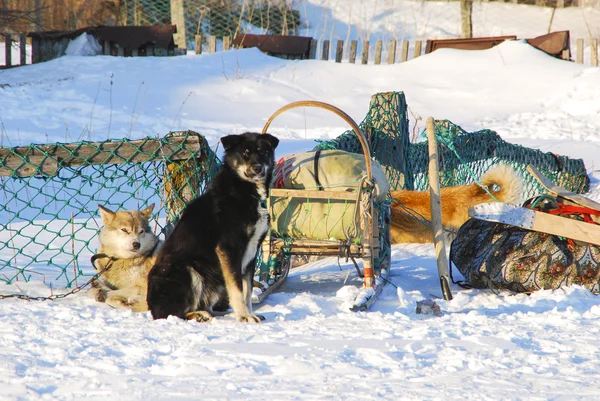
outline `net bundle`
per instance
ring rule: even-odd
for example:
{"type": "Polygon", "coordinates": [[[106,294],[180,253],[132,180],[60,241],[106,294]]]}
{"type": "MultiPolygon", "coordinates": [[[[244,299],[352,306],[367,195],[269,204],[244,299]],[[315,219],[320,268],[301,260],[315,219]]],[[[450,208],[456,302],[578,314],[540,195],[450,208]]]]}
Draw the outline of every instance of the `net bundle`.
{"type": "MultiPolygon", "coordinates": [[[[510,164],[524,180],[524,197],[528,198],[546,191],[526,170],[529,164],[535,166],[555,184],[575,193],[583,193],[589,191],[589,178],[582,160],[540,151],[506,142],[494,131],[486,129],[474,132],[467,132],[457,125],[447,120],[436,120],[435,125],[439,148],[440,172],[440,187],[467,184],[477,181],[491,166],[500,163],[510,164]]],[[[392,189],[403,189],[426,190],[429,186],[428,166],[429,160],[427,141],[411,143],[409,139],[407,108],[404,94],[400,92],[379,93],[373,96],[368,114],[360,124],[369,141],[373,158],[380,162],[384,168],[392,189]]],[[[362,153],[361,145],[350,130],[334,139],[321,142],[316,147],[323,149],[340,149],[357,153],[362,153]]]]}

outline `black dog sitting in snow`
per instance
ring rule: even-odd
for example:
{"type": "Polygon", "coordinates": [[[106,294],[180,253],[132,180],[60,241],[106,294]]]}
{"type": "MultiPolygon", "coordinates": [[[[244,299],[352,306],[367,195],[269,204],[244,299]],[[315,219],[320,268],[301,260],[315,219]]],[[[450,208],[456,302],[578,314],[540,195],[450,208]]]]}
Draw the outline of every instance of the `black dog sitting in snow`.
{"type": "Polygon", "coordinates": [[[224,164],[211,182],[206,192],[188,204],[173,231],[166,240],[148,277],[148,305],[154,319],[166,318],[170,315],[201,321],[210,321],[213,315],[213,308],[229,304],[232,308],[238,321],[249,322],[260,322],[261,318],[253,313],[251,300],[253,276],[257,251],[267,232],[269,225],[269,216],[266,206],[266,199],[271,181],[274,162],[274,151],[280,140],[268,134],[246,133],[241,135],[229,135],[221,139],[225,151],[224,164]]]}

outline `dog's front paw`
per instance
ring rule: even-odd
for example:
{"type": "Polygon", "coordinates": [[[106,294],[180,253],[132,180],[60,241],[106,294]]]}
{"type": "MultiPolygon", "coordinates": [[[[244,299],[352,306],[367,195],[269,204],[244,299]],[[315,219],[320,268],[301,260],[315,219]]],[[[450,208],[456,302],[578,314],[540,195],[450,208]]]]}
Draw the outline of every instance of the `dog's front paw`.
{"type": "Polygon", "coordinates": [[[99,288],[98,288],[92,287],[94,288],[90,288],[87,292],[88,297],[95,299],[98,302],[105,302],[107,297],[107,296],[106,292],[99,288]]]}
{"type": "Polygon", "coordinates": [[[237,321],[240,322],[251,322],[260,323],[265,320],[265,317],[261,315],[258,315],[251,313],[245,315],[237,316],[237,321]]]}
{"type": "Polygon", "coordinates": [[[194,320],[198,322],[209,322],[211,321],[213,317],[209,312],[205,311],[193,311],[195,312],[190,312],[185,315],[186,320],[194,320]]]}

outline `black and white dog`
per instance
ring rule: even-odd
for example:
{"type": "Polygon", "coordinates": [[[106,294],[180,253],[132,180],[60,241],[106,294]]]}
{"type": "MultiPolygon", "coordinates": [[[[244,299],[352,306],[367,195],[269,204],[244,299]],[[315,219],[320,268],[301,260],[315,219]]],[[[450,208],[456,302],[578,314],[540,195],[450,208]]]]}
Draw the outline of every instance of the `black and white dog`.
{"type": "Polygon", "coordinates": [[[154,319],[166,318],[171,315],[186,319],[201,321],[211,321],[215,309],[231,306],[238,321],[247,322],[260,322],[261,318],[253,313],[251,300],[253,277],[257,252],[269,228],[269,218],[266,201],[274,164],[274,151],[280,140],[269,134],[245,133],[240,135],[231,135],[220,138],[225,152],[223,165],[211,182],[206,192],[188,204],[171,234],[167,238],[148,277],[148,305],[154,319]]]}

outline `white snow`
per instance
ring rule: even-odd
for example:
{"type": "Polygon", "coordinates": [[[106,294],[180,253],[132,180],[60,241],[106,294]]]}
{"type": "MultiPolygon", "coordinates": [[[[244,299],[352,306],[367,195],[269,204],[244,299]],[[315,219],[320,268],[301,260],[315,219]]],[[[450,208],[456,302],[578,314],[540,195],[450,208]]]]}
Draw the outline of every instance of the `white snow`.
{"type": "MultiPolygon", "coordinates": [[[[579,287],[522,295],[453,288],[453,301],[436,300],[442,311],[441,317],[415,314],[417,301],[441,295],[432,245],[394,245],[390,281],[370,311],[353,313],[347,310],[348,299],[357,294],[361,282],[352,264],[331,257],[293,270],[280,292],[271,295],[256,310],[267,318],[263,324],[240,324],[229,315],[204,324],[176,319],[153,321],[148,313],[123,312],[94,302],[81,293],[51,302],[0,299],[0,400],[41,400],[284,399],[300,400],[393,399],[443,400],[597,399],[600,385],[600,298],[579,287]]],[[[553,59],[517,40],[486,51],[441,50],[405,63],[393,65],[355,65],[316,61],[290,61],[271,58],[254,49],[169,58],[63,57],[53,61],[0,71],[0,124],[2,146],[162,135],[173,129],[192,129],[205,135],[213,147],[222,135],[260,129],[273,112],[294,100],[313,99],[333,103],[360,123],[367,112],[370,96],[380,91],[404,91],[410,110],[410,127],[417,135],[428,116],[450,120],[468,130],[492,128],[509,142],[584,159],[592,182],[591,199],[600,199],[597,167],[600,163],[600,69],[553,59]]],[[[277,157],[314,147],[314,138],[333,138],[348,128],[339,117],[320,109],[298,109],[284,113],[273,122],[271,132],[282,140],[277,157]]],[[[50,295],[50,289],[35,277],[30,283],[0,284],[0,294],[50,295]]],[[[310,2],[342,21],[340,0],[310,2]]],[[[428,26],[444,29],[445,19],[432,19],[428,26]]],[[[2,230],[0,241],[10,240],[10,230],[2,230]]],[[[414,7],[434,7],[419,1],[414,7]]]]}

